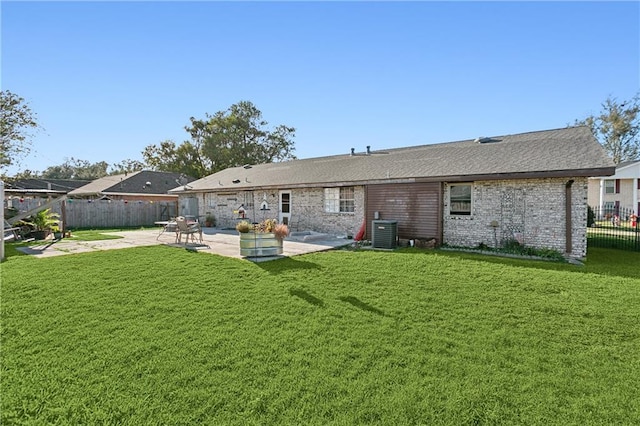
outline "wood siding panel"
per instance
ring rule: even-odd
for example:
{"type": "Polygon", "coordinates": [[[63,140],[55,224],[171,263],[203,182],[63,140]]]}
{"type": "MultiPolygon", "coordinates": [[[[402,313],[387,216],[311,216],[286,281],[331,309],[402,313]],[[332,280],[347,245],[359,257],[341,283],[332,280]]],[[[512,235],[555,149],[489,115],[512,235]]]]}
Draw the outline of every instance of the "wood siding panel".
{"type": "Polygon", "coordinates": [[[429,183],[392,184],[369,185],[367,189],[366,214],[366,238],[371,240],[371,223],[374,219],[375,211],[379,212],[379,220],[398,220],[398,237],[405,239],[421,238],[425,239],[436,238],[441,244],[442,226],[441,214],[442,198],[441,182],[431,182],[429,183]]]}

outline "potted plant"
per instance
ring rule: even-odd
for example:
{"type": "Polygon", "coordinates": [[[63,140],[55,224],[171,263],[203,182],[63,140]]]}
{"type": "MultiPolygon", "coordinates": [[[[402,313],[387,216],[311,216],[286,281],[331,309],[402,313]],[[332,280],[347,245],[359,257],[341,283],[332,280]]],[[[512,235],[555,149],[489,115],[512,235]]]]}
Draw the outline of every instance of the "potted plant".
{"type": "Polygon", "coordinates": [[[240,240],[240,255],[248,257],[272,256],[278,255],[283,253],[283,239],[288,235],[289,231],[287,225],[277,223],[276,219],[266,219],[258,223],[252,224],[247,221],[238,222],[235,229],[239,232],[240,240]]]}
{"type": "Polygon", "coordinates": [[[248,222],[243,220],[243,221],[238,222],[236,225],[236,230],[241,233],[247,233],[251,230],[253,230],[253,225],[248,222]]]}
{"type": "Polygon", "coordinates": [[[277,239],[282,240],[288,236],[289,234],[289,227],[285,224],[277,224],[274,229],[274,233],[277,239]]]}
{"type": "Polygon", "coordinates": [[[213,214],[209,213],[205,216],[205,226],[208,227],[215,227],[216,223],[215,217],[213,214]]]}
{"type": "Polygon", "coordinates": [[[62,239],[63,235],[62,231],[60,229],[59,223],[56,223],[56,224],[52,226],[51,231],[52,231],[54,235],[54,239],[58,240],[62,239]]]}
{"type": "Polygon", "coordinates": [[[58,226],[59,220],[59,214],[52,212],[50,208],[48,208],[38,212],[37,214],[31,216],[31,223],[35,228],[33,235],[36,240],[41,240],[45,239],[51,232],[54,226],[58,226]]]}

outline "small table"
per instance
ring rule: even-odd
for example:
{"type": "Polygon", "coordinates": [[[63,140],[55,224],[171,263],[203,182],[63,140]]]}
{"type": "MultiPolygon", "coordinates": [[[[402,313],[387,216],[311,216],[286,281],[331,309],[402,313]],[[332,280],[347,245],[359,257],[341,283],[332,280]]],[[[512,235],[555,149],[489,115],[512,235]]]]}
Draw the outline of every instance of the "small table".
{"type": "Polygon", "coordinates": [[[156,239],[158,240],[161,235],[165,232],[175,232],[176,234],[176,240],[177,238],[177,223],[174,221],[157,221],[153,223],[156,225],[161,226],[160,232],[159,233],[156,239]]]}

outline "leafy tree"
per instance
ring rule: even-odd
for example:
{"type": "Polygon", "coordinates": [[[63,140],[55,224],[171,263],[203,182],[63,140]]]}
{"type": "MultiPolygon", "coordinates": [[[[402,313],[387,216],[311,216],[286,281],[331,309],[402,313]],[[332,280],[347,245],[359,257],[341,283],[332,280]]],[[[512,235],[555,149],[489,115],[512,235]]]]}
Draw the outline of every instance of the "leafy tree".
{"type": "Polygon", "coordinates": [[[76,159],[72,157],[70,159],[66,159],[62,165],[48,167],[40,176],[41,178],[61,179],[94,180],[108,175],[107,171],[108,163],[104,162],[89,163],[89,161],[76,159]]]}
{"type": "Polygon", "coordinates": [[[36,130],[40,127],[36,120],[36,114],[32,112],[30,108],[23,98],[7,90],[0,91],[0,168],[8,167],[19,162],[19,158],[27,155],[30,151],[30,137],[33,136],[31,132],[36,130]]]}
{"type": "Polygon", "coordinates": [[[145,164],[141,162],[136,160],[127,159],[118,163],[112,164],[114,165],[109,166],[109,175],[114,175],[119,174],[130,173],[143,170],[145,169],[145,164]]]}
{"type": "Polygon", "coordinates": [[[25,169],[17,173],[13,176],[13,179],[23,179],[38,178],[39,176],[38,172],[37,171],[33,171],[29,169],[25,169]]]}
{"type": "Polygon", "coordinates": [[[92,180],[109,175],[121,174],[144,170],[147,166],[140,161],[128,159],[122,161],[111,165],[105,162],[91,163],[85,160],[74,159],[73,157],[65,160],[63,164],[49,167],[41,173],[27,169],[18,173],[13,177],[16,179],[37,178],[60,179],[92,180]]]}
{"type": "Polygon", "coordinates": [[[602,110],[599,115],[592,115],[580,121],[576,121],[576,124],[588,125],[591,129],[594,135],[599,141],[616,164],[626,161],[640,159],[640,94],[636,94],[633,98],[627,101],[618,102],[616,98],[608,97],[602,105],[602,110]]]}
{"type": "Polygon", "coordinates": [[[196,177],[202,177],[229,167],[240,166],[246,164],[256,164],[293,159],[295,128],[283,125],[277,126],[271,130],[267,129],[268,124],[262,117],[262,113],[250,101],[240,101],[224,111],[219,111],[212,115],[206,114],[204,119],[190,118],[190,125],[184,128],[190,135],[192,139],[177,147],[173,141],[165,141],[158,145],[149,145],[143,152],[143,158],[148,165],[157,170],[179,172],[196,177]]]}
{"type": "Polygon", "coordinates": [[[207,176],[207,169],[204,165],[197,148],[190,142],[185,142],[177,147],[174,141],[166,140],[157,145],[148,145],[142,153],[143,158],[148,166],[154,170],[179,173],[195,177],[207,176]]]}

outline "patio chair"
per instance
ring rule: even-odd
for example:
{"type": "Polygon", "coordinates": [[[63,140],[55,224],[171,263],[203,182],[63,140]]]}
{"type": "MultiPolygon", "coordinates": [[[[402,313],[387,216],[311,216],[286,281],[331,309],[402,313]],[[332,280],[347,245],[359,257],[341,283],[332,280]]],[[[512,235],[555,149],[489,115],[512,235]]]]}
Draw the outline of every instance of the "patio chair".
{"type": "Polygon", "coordinates": [[[184,216],[176,216],[177,236],[177,242],[180,243],[182,242],[182,235],[185,234],[185,244],[189,242],[189,237],[194,244],[196,241],[196,235],[198,238],[198,242],[202,243],[202,230],[199,223],[195,223],[189,224],[184,216]]]}

